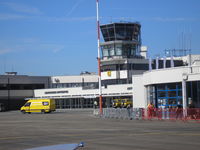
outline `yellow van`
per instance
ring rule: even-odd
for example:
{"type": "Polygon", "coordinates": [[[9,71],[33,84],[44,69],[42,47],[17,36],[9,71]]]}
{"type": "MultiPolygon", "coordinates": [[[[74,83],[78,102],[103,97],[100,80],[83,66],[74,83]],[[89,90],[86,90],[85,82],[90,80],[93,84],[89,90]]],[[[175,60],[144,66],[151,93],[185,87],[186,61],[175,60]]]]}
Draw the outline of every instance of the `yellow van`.
{"type": "Polygon", "coordinates": [[[49,113],[53,111],[55,111],[55,100],[51,99],[31,99],[27,101],[24,106],[22,106],[20,110],[21,110],[22,113],[40,112],[45,113],[49,113]]]}

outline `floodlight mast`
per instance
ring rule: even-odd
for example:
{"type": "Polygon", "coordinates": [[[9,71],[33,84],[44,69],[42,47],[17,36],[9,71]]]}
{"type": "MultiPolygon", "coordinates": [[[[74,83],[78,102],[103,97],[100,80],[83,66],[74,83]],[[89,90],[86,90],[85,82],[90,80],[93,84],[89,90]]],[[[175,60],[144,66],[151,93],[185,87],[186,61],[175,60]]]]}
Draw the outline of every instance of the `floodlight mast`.
{"type": "Polygon", "coordinates": [[[97,57],[98,61],[98,71],[99,85],[99,103],[100,115],[102,115],[102,94],[101,79],[101,67],[100,52],[100,30],[99,15],[99,0],[96,0],[96,7],[97,21],[97,37],[98,51],[98,59],[97,57]]]}

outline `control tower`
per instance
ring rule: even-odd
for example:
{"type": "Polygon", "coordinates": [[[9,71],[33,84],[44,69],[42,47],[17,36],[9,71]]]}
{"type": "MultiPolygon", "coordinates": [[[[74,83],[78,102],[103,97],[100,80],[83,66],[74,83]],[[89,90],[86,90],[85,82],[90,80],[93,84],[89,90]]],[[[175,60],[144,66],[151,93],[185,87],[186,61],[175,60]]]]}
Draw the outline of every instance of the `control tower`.
{"type": "Polygon", "coordinates": [[[141,27],[140,23],[136,22],[121,22],[119,23],[114,23],[102,25],[100,27],[104,40],[104,42],[100,43],[101,49],[101,73],[102,85],[107,86],[105,85],[118,84],[131,84],[132,82],[132,75],[135,74],[141,74],[145,71],[148,70],[148,61],[143,54],[147,52],[141,51],[141,27]]]}

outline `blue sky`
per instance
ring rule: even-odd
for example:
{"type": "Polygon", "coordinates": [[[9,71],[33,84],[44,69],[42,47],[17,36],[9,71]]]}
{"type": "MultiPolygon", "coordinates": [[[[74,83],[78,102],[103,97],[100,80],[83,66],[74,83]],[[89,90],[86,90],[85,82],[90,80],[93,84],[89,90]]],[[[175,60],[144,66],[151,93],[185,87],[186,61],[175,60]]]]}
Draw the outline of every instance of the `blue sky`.
{"type": "MultiPolygon", "coordinates": [[[[97,60],[96,62],[97,52],[96,13],[96,0],[0,0],[0,74],[4,74],[5,71],[15,71],[19,74],[34,75],[76,75],[83,71],[97,72],[97,60]]],[[[148,46],[149,52],[149,56],[154,57],[156,54],[162,56],[165,49],[176,49],[184,47],[192,49],[192,53],[200,55],[200,0],[99,0],[100,4],[100,23],[103,24],[112,22],[127,21],[139,21],[142,26],[142,44],[148,46]]]]}

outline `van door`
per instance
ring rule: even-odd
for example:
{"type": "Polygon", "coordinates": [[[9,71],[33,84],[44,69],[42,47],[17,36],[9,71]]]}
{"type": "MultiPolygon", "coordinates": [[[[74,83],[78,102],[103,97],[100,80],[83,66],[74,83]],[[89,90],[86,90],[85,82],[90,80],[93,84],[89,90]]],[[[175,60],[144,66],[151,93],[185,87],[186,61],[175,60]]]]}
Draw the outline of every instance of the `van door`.
{"type": "Polygon", "coordinates": [[[24,106],[25,113],[26,112],[30,112],[30,108],[31,102],[27,102],[24,106]]]}

